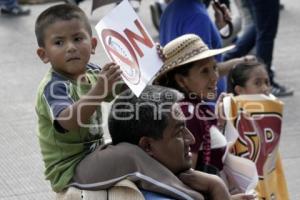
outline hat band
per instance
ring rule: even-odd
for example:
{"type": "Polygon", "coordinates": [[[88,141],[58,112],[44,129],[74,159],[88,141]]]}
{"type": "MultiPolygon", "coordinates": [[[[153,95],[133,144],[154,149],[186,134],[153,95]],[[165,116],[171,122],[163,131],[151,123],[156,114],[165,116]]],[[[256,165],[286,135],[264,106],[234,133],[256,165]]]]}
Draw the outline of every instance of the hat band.
{"type": "Polygon", "coordinates": [[[187,53],[183,56],[178,57],[178,58],[170,63],[165,65],[165,70],[169,69],[169,68],[177,66],[189,59],[200,53],[204,52],[204,51],[209,49],[205,46],[203,46],[197,49],[192,50],[192,51],[187,53]]]}

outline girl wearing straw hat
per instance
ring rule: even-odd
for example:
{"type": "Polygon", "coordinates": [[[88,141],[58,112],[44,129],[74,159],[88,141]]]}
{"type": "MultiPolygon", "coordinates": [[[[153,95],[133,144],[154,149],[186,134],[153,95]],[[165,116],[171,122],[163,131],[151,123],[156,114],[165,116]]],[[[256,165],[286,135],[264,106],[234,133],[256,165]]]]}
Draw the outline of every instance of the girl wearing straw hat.
{"type": "Polygon", "coordinates": [[[222,157],[225,152],[225,147],[219,148],[215,150],[211,150],[210,139],[211,141],[209,130],[212,125],[217,125],[217,121],[214,115],[213,106],[211,100],[215,99],[217,95],[217,83],[218,77],[217,68],[217,64],[214,58],[215,55],[221,54],[233,48],[233,46],[219,49],[210,50],[198,35],[190,34],[186,34],[168,43],[162,50],[163,55],[165,60],[164,65],[154,80],[153,84],[156,84],[176,89],[184,93],[185,98],[181,103],[181,107],[187,119],[187,127],[193,134],[196,140],[196,142],[191,148],[193,155],[193,167],[198,170],[205,171],[210,173],[217,174],[219,170],[222,170],[222,157]]]}
{"type": "MultiPolygon", "coordinates": [[[[227,47],[220,49],[209,49],[199,36],[192,34],[186,34],[175,39],[170,42],[163,48],[161,53],[164,59],[164,64],[160,71],[154,79],[153,84],[161,85],[179,90],[186,96],[180,103],[181,108],[186,118],[186,125],[195,138],[195,142],[191,147],[193,165],[192,167],[197,170],[203,171],[208,173],[220,175],[220,172],[223,168],[223,158],[225,155],[227,141],[219,130],[221,120],[218,120],[213,110],[215,105],[211,102],[217,97],[217,83],[218,79],[217,64],[213,56],[221,54],[233,48],[233,46],[227,47]]],[[[245,194],[240,194],[233,199],[248,199],[245,194]]],[[[219,98],[218,103],[226,94],[222,94],[219,98]]],[[[254,59],[250,56],[243,59],[245,60],[254,59]]],[[[225,182],[227,178],[223,176],[225,182]]],[[[249,199],[253,199],[252,195],[249,199]]]]}
{"type": "MultiPolygon", "coordinates": [[[[176,89],[183,93],[185,97],[180,103],[181,108],[186,118],[186,125],[195,138],[195,142],[191,147],[193,166],[194,169],[217,175],[223,168],[223,164],[222,159],[225,154],[226,146],[226,140],[224,144],[223,136],[217,127],[218,121],[213,110],[214,106],[212,102],[217,96],[217,81],[218,79],[217,64],[213,56],[221,54],[233,48],[233,46],[227,47],[220,49],[209,49],[199,36],[192,34],[186,34],[175,39],[168,43],[162,50],[162,54],[164,58],[164,65],[153,80],[153,84],[160,85],[176,89]]],[[[231,197],[234,199],[254,199],[253,195],[238,194],[231,197]]],[[[247,57],[244,60],[253,58],[247,57]]],[[[219,99],[223,96],[222,94],[219,99]]]]}

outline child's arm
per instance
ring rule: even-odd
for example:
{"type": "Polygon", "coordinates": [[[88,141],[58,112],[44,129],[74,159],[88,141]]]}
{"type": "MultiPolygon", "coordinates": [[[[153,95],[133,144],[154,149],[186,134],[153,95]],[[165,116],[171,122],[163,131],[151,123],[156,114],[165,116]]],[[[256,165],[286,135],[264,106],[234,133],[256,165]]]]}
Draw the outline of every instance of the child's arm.
{"type": "Polygon", "coordinates": [[[248,55],[243,57],[231,59],[227,61],[219,63],[218,64],[218,72],[220,76],[224,76],[228,75],[228,74],[232,67],[238,64],[245,62],[251,62],[256,60],[256,57],[252,55],[248,55]]]}
{"type": "Polygon", "coordinates": [[[58,116],[57,121],[62,128],[66,130],[73,130],[79,128],[83,124],[88,123],[90,118],[100,104],[104,99],[111,92],[114,82],[121,80],[121,71],[119,66],[113,63],[107,63],[103,68],[100,73],[97,81],[93,88],[84,96],[79,100],[70,106],[64,109],[58,116]]]}

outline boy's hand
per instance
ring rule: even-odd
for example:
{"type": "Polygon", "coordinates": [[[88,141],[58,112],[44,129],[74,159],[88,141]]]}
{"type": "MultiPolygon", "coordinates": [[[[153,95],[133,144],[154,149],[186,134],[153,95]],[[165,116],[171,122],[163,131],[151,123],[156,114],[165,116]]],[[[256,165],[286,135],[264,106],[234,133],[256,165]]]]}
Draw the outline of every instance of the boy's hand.
{"type": "Polygon", "coordinates": [[[114,63],[109,63],[104,66],[99,75],[97,82],[86,95],[82,96],[78,101],[64,109],[59,115],[58,124],[64,129],[69,131],[72,130],[77,130],[84,124],[90,123],[90,118],[93,114],[98,106],[100,106],[99,101],[103,101],[108,95],[111,91],[114,83],[121,79],[121,71],[119,66],[114,63]]]}
{"type": "Polygon", "coordinates": [[[114,63],[107,63],[102,69],[99,75],[98,82],[104,87],[104,91],[106,91],[109,93],[111,93],[111,91],[114,85],[117,81],[121,80],[121,76],[122,72],[119,65],[118,65],[114,63]]]}

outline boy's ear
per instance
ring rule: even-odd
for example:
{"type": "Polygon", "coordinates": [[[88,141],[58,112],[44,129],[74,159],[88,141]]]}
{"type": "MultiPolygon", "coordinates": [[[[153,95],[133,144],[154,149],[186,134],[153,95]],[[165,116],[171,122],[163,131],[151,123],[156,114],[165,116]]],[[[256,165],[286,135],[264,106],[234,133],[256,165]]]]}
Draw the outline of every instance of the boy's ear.
{"type": "Polygon", "coordinates": [[[92,47],[91,54],[95,54],[95,51],[97,44],[98,43],[96,38],[94,37],[92,37],[91,41],[92,47]]]}
{"type": "Polygon", "coordinates": [[[142,148],[148,155],[153,156],[152,145],[152,143],[153,139],[148,137],[143,136],[139,141],[139,144],[138,144],[140,148],[142,148]]]}
{"type": "Polygon", "coordinates": [[[40,58],[45,64],[49,62],[49,59],[46,52],[44,48],[40,47],[37,49],[37,54],[40,58]]]}
{"type": "Polygon", "coordinates": [[[235,93],[239,95],[242,94],[244,94],[244,88],[238,85],[237,84],[234,88],[235,93]]]}

